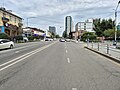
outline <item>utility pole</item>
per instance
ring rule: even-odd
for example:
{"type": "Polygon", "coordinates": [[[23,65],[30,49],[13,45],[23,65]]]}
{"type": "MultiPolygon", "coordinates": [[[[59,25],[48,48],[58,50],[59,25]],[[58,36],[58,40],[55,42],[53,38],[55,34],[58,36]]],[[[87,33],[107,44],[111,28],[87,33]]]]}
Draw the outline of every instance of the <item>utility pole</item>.
{"type": "Polygon", "coordinates": [[[117,10],[120,3],[120,1],[119,1],[115,10],[115,18],[114,22],[115,26],[115,46],[117,43],[117,10]]]}
{"type": "Polygon", "coordinates": [[[32,18],[38,18],[36,17],[27,17],[27,28],[28,26],[29,21],[28,20],[32,18]]]}

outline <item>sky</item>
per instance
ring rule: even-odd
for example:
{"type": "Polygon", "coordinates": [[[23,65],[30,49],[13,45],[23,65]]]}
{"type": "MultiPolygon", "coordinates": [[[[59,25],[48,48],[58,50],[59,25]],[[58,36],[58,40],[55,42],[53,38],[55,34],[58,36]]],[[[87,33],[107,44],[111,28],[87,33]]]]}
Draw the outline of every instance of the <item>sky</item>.
{"type": "MultiPolygon", "coordinates": [[[[93,19],[98,18],[103,18],[107,19],[111,18],[114,19],[115,7],[116,9],[119,0],[0,0],[0,6],[3,7],[3,6],[8,10],[12,10],[12,14],[13,13],[23,18],[24,19],[23,22],[24,26],[27,26],[27,18],[29,18],[28,21],[28,26],[35,27],[45,30],[48,30],[49,28],[49,26],[56,26],[58,35],[59,33],[61,36],[64,30],[65,17],[68,16],[72,16],[72,17],[74,24],[74,25],[78,22],[85,21],[85,20],[93,18],[93,19]]],[[[117,22],[119,22],[120,14],[120,8],[118,8],[118,15],[117,22]]]]}

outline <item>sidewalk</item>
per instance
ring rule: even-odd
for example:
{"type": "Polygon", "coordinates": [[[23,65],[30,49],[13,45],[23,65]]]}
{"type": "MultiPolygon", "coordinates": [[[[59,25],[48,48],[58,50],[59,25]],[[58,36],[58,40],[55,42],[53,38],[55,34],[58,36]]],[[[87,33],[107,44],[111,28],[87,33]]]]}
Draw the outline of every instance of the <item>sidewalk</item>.
{"type": "Polygon", "coordinates": [[[78,42],[78,44],[83,44],[85,48],[89,49],[90,50],[102,55],[115,61],[119,63],[120,63],[120,49],[117,49],[115,45],[114,47],[111,43],[86,43],[78,42]]]}

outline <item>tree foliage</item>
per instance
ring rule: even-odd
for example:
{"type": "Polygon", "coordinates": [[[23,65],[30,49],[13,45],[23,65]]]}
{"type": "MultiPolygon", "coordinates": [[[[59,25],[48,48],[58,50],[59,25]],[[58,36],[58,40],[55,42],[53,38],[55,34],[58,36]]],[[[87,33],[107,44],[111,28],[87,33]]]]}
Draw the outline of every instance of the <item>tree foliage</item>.
{"type": "Polygon", "coordinates": [[[51,32],[51,38],[55,38],[56,37],[55,33],[51,32]]]}
{"type": "Polygon", "coordinates": [[[117,30],[117,37],[120,38],[120,30],[117,30]]]}
{"type": "Polygon", "coordinates": [[[0,39],[9,39],[10,37],[5,33],[0,33],[0,39]]]}
{"type": "Polygon", "coordinates": [[[97,37],[98,35],[99,37],[104,35],[104,31],[110,29],[114,29],[114,21],[111,19],[106,20],[108,19],[102,19],[102,21],[99,17],[99,19],[94,19],[93,23],[94,25],[94,29],[96,33],[97,37]]]}
{"type": "Polygon", "coordinates": [[[85,32],[82,36],[82,41],[85,41],[89,39],[91,41],[96,40],[97,36],[96,37],[95,33],[91,32],[85,32]]]}
{"type": "Polygon", "coordinates": [[[64,38],[67,38],[67,32],[65,30],[62,35],[64,38]]]}
{"type": "Polygon", "coordinates": [[[105,37],[109,37],[113,38],[114,36],[114,30],[113,29],[109,29],[104,31],[104,35],[105,37]]]}
{"type": "Polygon", "coordinates": [[[54,37],[56,38],[60,38],[60,36],[58,34],[54,37]]]}
{"type": "MultiPolygon", "coordinates": [[[[114,38],[115,33],[114,29],[109,29],[104,31],[104,35],[105,37],[114,38]]],[[[120,37],[120,30],[117,30],[117,37],[120,37]]]]}

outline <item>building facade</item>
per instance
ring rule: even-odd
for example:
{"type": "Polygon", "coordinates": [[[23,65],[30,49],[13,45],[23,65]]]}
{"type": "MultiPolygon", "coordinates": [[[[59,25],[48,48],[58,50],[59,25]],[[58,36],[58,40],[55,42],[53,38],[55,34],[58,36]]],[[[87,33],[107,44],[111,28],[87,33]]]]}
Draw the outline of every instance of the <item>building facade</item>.
{"type": "Polygon", "coordinates": [[[9,11],[4,8],[0,8],[0,33],[5,33],[12,38],[12,37],[16,36],[20,34],[22,34],[22,26],[23,26],[22,22],[22,18],[12,13],[10,12],[12,11],[9,11]]]}
{"type": "Polygon", "coordinates": [[[46,38],[51,38],[52,37],[52,33],[48,30],[47,29],[45,33],[46,37],[45,35],[46,38]]]}
{"type": "Polygon", "coordinates": [[[91,19],[89,19],[84,22],[78,22],[75,26],[75,31],[77,32],[76,36],[77,34],[76,38],[78,39],[81,39],[81,36],[86,32],[94,32],[93,27],[93,20],[91,19]]]}
{"type": "Polygon", "coordinates": [[[55,34],[56,36],[56,27],[54,26],[49,26],[49,30],[50,32],[55,34]]]}
{"type": "Polygon", "coordinates": [[[79,22],[75,25],[75,29],[76,31],[83,30],[87,31],[88,32],[94,32],[93,27],[93,20],[91,19],[89,19],[84,22],[79,22]]]}
{"type": "Polygon", "coordinates": [[[25,28],[23,28],[23,33],[26,37],[33,36],[39,36],[44,37],[45,33],[46,32],[40,29],[29,27],[25,28]]]}
{"type": "Polygon", "coordinates": [[[72,38],[73,25],[72,17],[70,16],[66,16],[65,21],[65,29],[67,34],[67,38],[72,38]]]}

